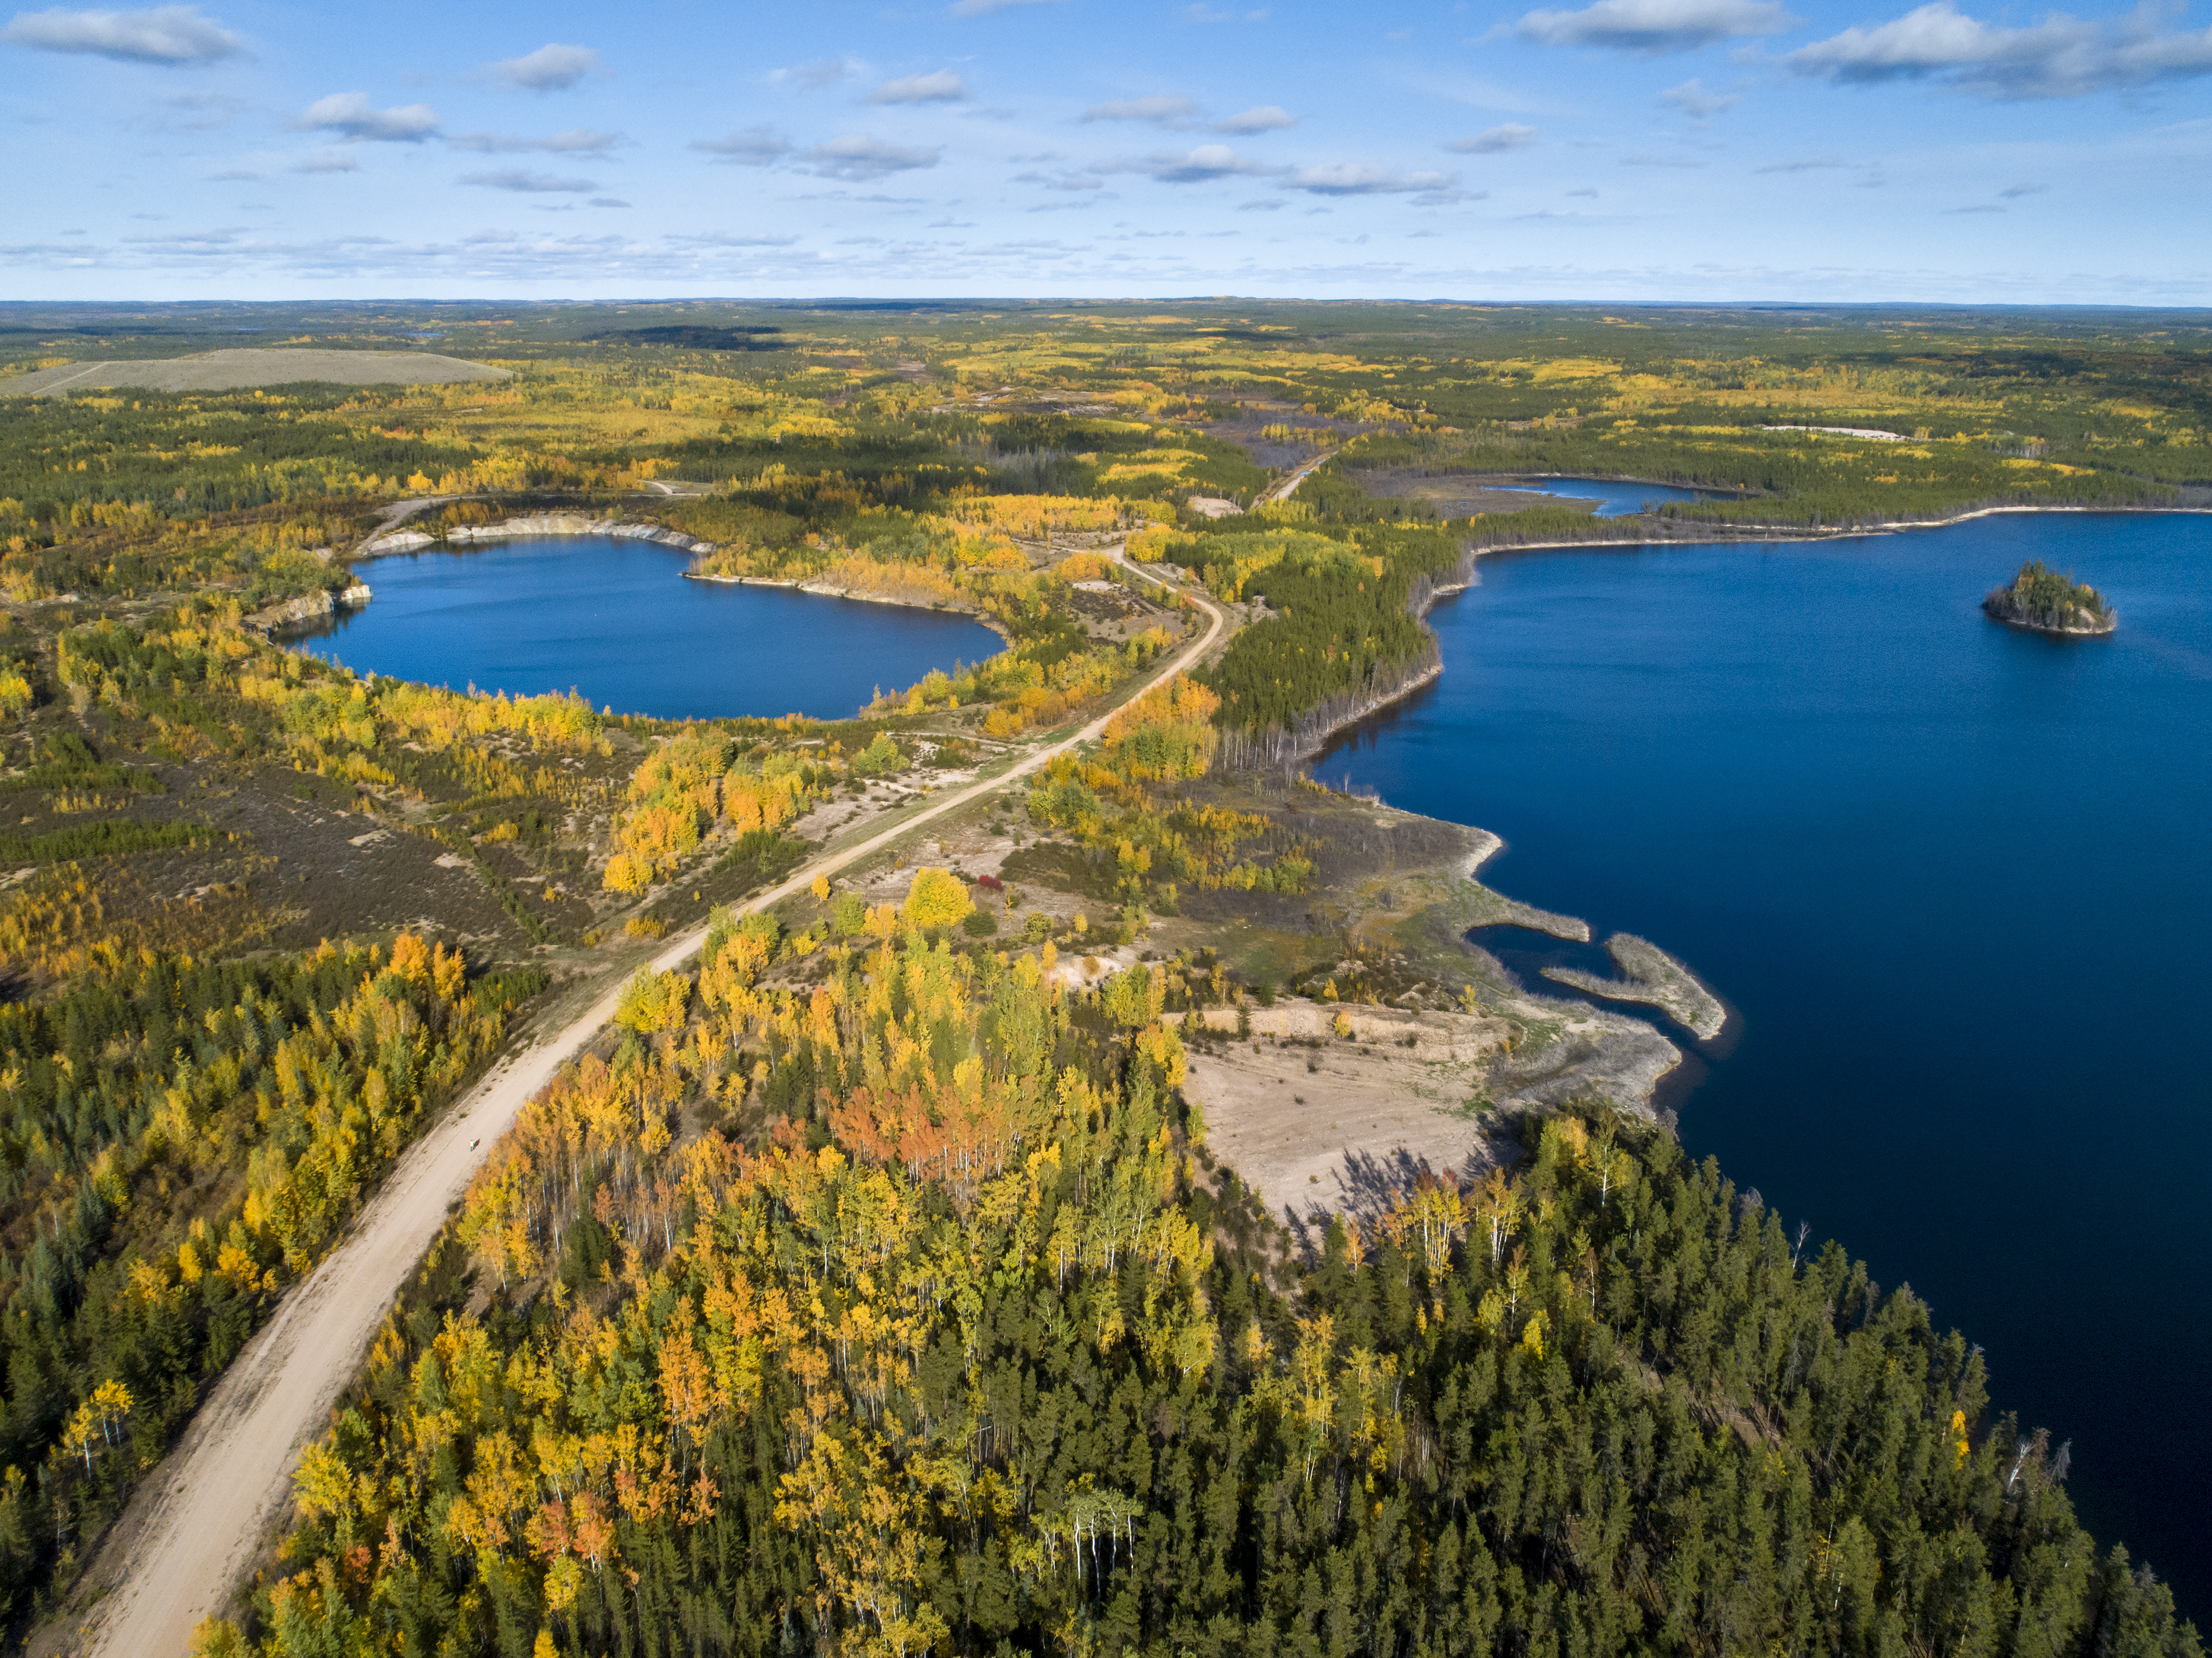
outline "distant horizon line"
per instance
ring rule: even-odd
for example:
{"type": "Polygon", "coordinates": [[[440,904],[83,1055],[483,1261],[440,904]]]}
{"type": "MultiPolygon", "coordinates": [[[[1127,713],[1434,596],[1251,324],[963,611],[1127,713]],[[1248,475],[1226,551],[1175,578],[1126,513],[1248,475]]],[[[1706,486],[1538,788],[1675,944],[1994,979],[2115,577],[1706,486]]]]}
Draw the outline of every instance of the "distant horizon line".
{"type": "Polygon", "coordinates": [[[1912,311],[2112,312],[2212,314],[2212,304],[2151,303],[2114,301],[2008,301],[1911,300],[1843,301],[1759,299],[1494,299],[1389,295],[1339,297],[1243,295],[1030,295],[942,296],[853,294],[829,295],[640,295],[597,298],[483,295],[441,298],[399,295],[352,298],[206,299],[0,299],[0,311],[209,307],[275,308],[377,307],[574,308],[592,307],[692,306],[882,309],[986,308],[996,307],[1176,305],[1316,306],[1321,307],[1411,306],[1468,308],[1656,310],[1782,310],[1845,312],[1912,311]]]}

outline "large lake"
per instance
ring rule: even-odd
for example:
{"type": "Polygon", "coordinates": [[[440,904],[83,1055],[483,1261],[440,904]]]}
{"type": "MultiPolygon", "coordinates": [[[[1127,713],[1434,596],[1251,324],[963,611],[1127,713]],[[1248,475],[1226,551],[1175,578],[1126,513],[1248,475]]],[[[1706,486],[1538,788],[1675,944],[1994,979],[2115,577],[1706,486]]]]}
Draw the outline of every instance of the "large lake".
{"type": "Polygon", "coordinates": [[[801,593],[793,589],[686,580],[687,556],[650,543],[599,536],[498,542],[465,552],[431,551],[385,556],[356,568],[374,592],[372,604],[301,643],[303,648],[353,668],[438,684],[528,695],[577,689],[596,706],[672,719],[733,714],[850,717],[878,689],[905,689],[934,669],[986,659],[1003,648],[999,636],[969,617],[801,593]]]}
{"type": "MultiPolygon", "coordinates": [[[[1996,516],[1948,529],[1808,546],[1532,552],[1485,558],[1479,586],[1433,611],[1447,671],[1416,701],[1349,735],[1316,766],[1328,780],[1374,784],[1393,805],[1495,830],[1510,842],[1485,878],[1510,896],[1651,938],[1689,963],[1740,1011],[1741,1023],[1674,1094],[1685,1145],[1820,1236],[1832,1236],[1987,1350],[1995,1405],[2073,1443],[2069,1489],[2086,1522],[2166,1577],[2200,1625],[2212,1612],[2212,1417],[2197,1392],[2212,1370],[2212,1284],[2204,1239],[2212,1132],[2203,956],[2212,926],[2212,519],[2197,516],[1996,516]],[[2100,586],[2120,612],[2115,637],[2063,642],[2007,629],[1980,616],[1977,600],[2033,555],[2100,586]]],[[[1530,934],[1497,939],[1529,963],[1530,934]]]]}

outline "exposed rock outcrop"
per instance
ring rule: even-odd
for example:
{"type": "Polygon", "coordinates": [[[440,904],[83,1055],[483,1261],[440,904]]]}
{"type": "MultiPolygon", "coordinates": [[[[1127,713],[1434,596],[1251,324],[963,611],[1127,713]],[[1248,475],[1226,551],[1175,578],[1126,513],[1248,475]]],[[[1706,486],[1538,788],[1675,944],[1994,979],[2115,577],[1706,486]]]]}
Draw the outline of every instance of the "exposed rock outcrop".
{"type": "Polygon", "coordinates": [[[579,513],[549,512],[517,516],[496,524],[453,525],[438,537],[416,530],[399,530],[372,538],[359,550],[363,556],[418,550],[443,543],[461,545],[513,539],[592,535],[650,541],[698,554],[714,550],[713,544],[663,526],[579,513]]]}
{"type": "Polygon", "coordinates": [[[328,621],[337,607],[331,594],[325,591],[301,596],[268,606],[245,617],[249,625],[257,626],[270,634],[313,627],[328,621]]]}

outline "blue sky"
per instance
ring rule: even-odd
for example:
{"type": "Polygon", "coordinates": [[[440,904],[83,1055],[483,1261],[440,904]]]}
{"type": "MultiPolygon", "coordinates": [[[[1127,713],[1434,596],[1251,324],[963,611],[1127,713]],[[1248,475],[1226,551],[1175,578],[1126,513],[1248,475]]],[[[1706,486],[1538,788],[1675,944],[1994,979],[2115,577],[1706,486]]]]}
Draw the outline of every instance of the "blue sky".
{"type": "Polygon", "coordinates": [[[2212,303],[2212,28],[2176,3],[2065,15],[1978,0],[1572,0],[1541,6],[957,0],[900,6],[393,4],[356,9],[217,0],[202,7],[15,11],[0,33],[0,129],[9,200],[0,236],[0,298],[39,299],[1040,295],[2212,303]]]}

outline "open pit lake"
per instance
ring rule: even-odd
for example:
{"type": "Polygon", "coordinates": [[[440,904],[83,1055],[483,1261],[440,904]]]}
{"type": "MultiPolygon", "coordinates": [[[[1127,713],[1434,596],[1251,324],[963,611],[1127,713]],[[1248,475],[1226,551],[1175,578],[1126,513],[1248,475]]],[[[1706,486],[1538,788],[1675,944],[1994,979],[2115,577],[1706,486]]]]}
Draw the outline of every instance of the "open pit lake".
{"type": "Polygon", "coordinates": [[[802,593],[794,589],[684,580],[688,556],[653,544],[600,536],[495,542],[463,552],[434,551],[386,556],[356,568],[375,595],[368,607],[300,641],[301,648],[356,669],[438,684],[525,695],[579,689],[594,706],[670,719],[734,714],[850,717],[878,689],[903,689],[934,670],[986,659],[1003,647],[998,635],[968,616],[802,593]]]}
{"type": "MultiPolygon", "coordinates": [[[[2075,514],[1988,517],[1949,528],[1810,545],[1536,551],[1485,557],[1479,585],[1432,611],[1447,671],[1415,699],[1344,735],[1314,769],[1329,782],[1375,786],[1392,805],[1497,831],[1510,843],[1484,878],[1511,896],[1648,938],[1686,963],[1736,1010],[1737,1018],[1669,1094],[1685,1142],[1796,1224],[1803,1217],[1986,1349],[1995,1403],[2073,1445],[2069,1488],[2086,1523],[2172,1582],[2186,1615],[2212,1619],[2212,1418],[2197,1391],[2212,1369],[2212,1270],[2203,1236],[2212,1164],[2212,1078],[2199,960],[2212,926],[2212,517],[2075,514]],[[2100,587],[2120,616],[2112,638],[2056,641],[1986,621],[1978,602],[2033,556],[2100,587]]],[[[1492,934],[1503,958],[1532,972],[1551,941],[1492,934]]]]}

